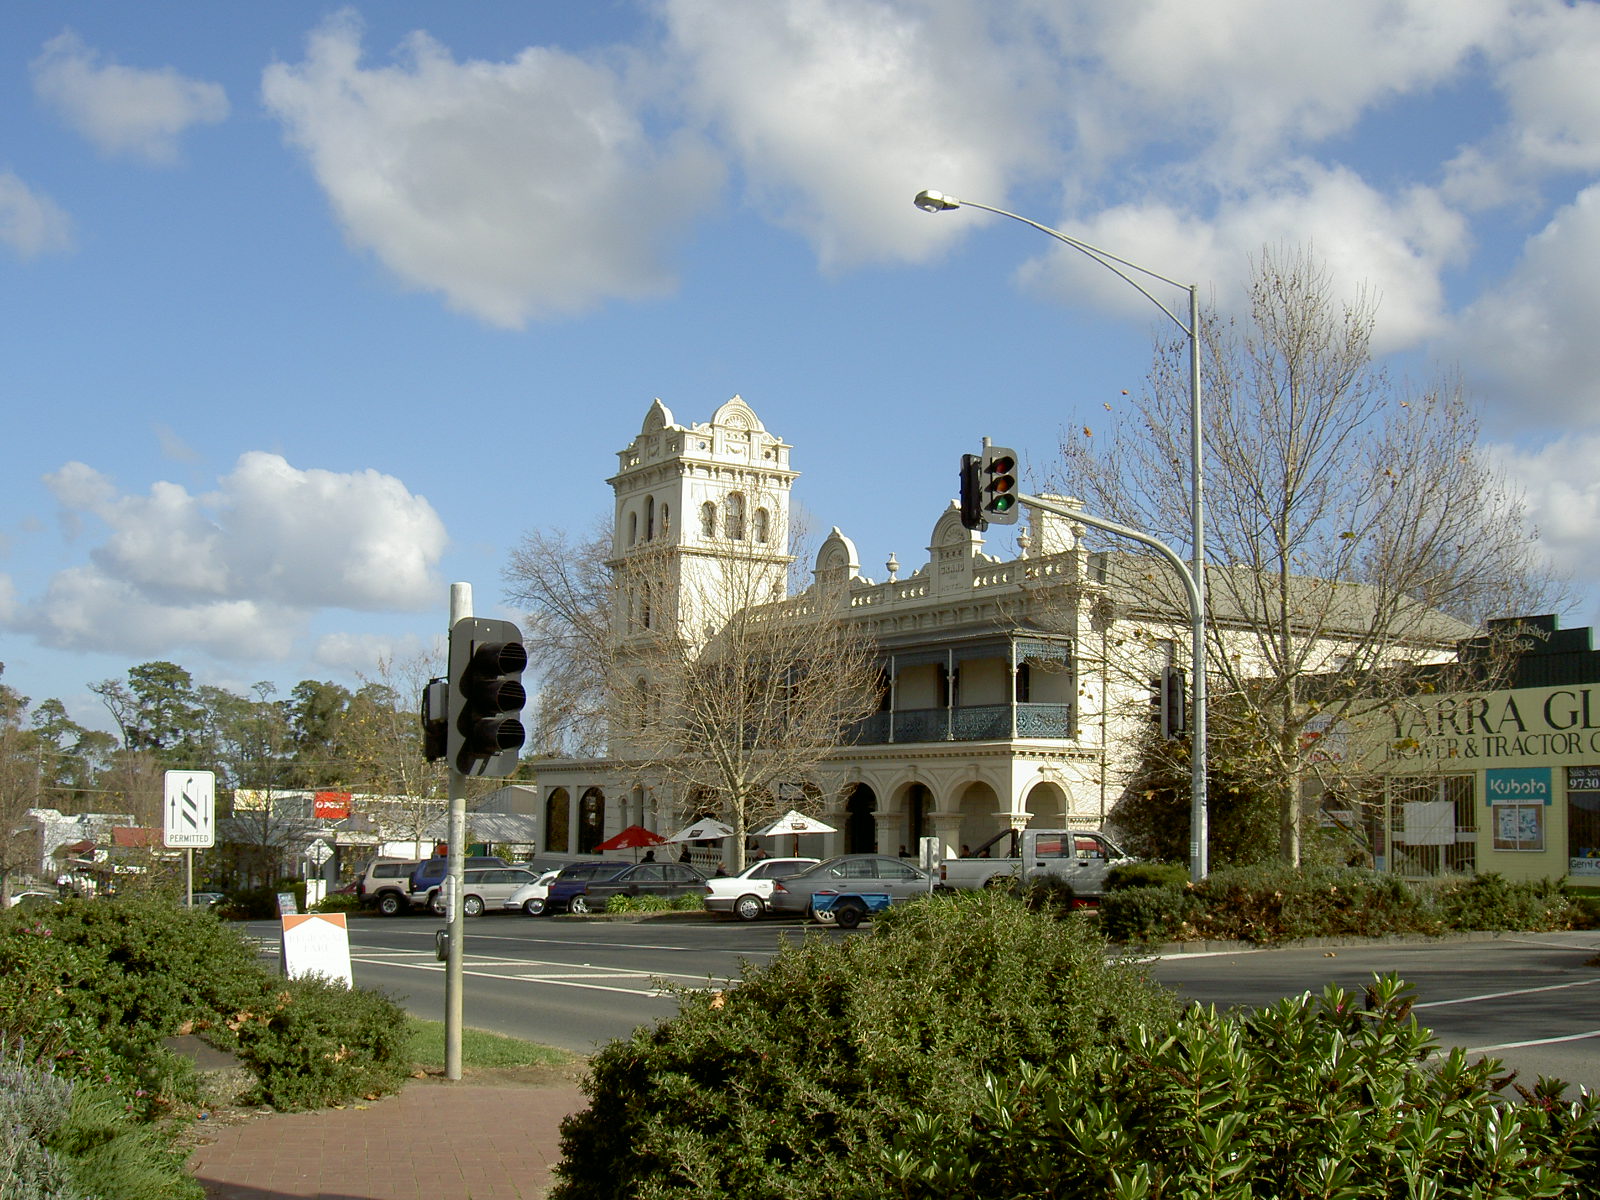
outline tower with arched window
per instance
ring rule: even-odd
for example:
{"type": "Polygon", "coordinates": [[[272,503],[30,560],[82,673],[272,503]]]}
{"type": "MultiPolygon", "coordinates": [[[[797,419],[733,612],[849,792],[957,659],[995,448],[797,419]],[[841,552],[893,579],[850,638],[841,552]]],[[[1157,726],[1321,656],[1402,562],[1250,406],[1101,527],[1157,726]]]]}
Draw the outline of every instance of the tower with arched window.
{"type": "Polygon", "coordinates": [[[611,565],[618,579],[613,634],[623,640],[648,628],[653,634],[670,627],[692,642],[703,641],[721,625],[720,602],[732,572],[740,575],[741,589],[771,600],[786,595],[789,564],[789,502],[791,486],[798,473],[790,469],[790,446],[767,430],[744,399],[736,395],[719,407],[708,422],[681,426],[658,398],[651,404],[638,435],[619,455],[619,470],[610,480],[616,502],[611,565]]]}

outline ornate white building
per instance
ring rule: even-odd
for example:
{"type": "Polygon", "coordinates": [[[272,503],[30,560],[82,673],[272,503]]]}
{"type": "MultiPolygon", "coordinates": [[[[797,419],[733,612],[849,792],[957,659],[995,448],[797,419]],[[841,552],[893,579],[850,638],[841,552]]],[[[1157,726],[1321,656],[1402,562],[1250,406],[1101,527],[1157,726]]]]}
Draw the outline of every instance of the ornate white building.
{"type": "MultiPolygon", "coordinates": [[[[819,815],[838,832],[806,838],[807,853],[915,850],[921,836],[938,836],[951,854],[1023,825],[1101,824],[1119,798],[1140,724],[1151,720],[1151,677],[1186,649],[1188,616],[1154,609],[1138,577],[1166,568],[1139,554],[1089,552],[1080,545],[1081,528],[1032,509],[1014,559],[986,555],[982,536],[964,529],[954,500],[932,523],[925,563],[902,578],[892,555],[883,583],[863,576],[854,544],[836,527],[821,544],[813,564],[809,603],[842,605],[848,620],[864,625],[880,652],[886,688],[881,710],[863,722],[816,773],[824,791],[819,815]]],[[[791,467],[789,446],[767,430],[747,403],[734,396],[704,424],[680,425],[657,399],[610,480],[615,496],[612,566],[618,583],[614,637],[672,620],[691,641],[713,633],[715,563],[732,555],[756,566],[774,600],[788,595],[791,467]],[[647,551],[664,551],[651,568],[671,563],[667,598],[649,594],[653,574],[634,577],[629,564],[647,551]]],[[[536,772],[542,851],[579,855],[630,824],[668,834],[695,814],[679,811],[671,798],[633,781],[621,759],[540,759],[536,772]]],[[[1441,653],[1471,631],[1450,622],[1431,645],[1441,653]]],[[[626,739],[616,738],[613,753],[626,755],[626,739]]]]}

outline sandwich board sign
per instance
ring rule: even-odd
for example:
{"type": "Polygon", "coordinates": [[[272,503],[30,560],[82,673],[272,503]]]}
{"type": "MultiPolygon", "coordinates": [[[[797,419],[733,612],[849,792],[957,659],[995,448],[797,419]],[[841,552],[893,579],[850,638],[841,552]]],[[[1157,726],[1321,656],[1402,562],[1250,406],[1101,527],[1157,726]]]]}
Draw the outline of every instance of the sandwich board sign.
{"type": "Polygon", "coordinates": [[[353,987],[353,981],[345,913],[285,915],[281,917],[281,966],[286,977],[294,978],[318,975],[330,981],[353,987]]]}
{"type": "Polygon", "coordinates": [[[169,770],[165,772],[163,842],[167,848],[209,848],[215,844],[215,774],[210,771],[169,770]]]}

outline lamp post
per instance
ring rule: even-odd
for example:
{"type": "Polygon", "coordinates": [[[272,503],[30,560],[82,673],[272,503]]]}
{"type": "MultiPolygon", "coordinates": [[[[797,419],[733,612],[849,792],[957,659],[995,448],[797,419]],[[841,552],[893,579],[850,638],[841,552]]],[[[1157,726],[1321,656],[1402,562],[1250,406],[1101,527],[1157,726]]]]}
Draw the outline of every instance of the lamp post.
{"type": "MultiPolygon", "coordinates": [[[[925,190],[915,196],[915,206],[927,212],[943,212],[964,206],[979,209],[1024,223],[1069,246],[1117,275],[1147,298],[1187,336],[1189,350],[1191,462],[1192,565],[1186,573],[1176,557],[1171,560],[1185,579],[1191,610],[1191,664],[1193,717],[1191,735],[1191,879],[1198,883],[1208,872],[1208,843],[1206,713],[1205,576],[1202,409],[1200,366],[1198,284],[1186,285],[1013,212],[925,190]],[[1187,324],[1127,271],[1134,272],[1188,292],[1187,324]]],[[[1154,545],[1149,537],[1105,521],[1090,521],[1097,526],[1154,545]]]]}

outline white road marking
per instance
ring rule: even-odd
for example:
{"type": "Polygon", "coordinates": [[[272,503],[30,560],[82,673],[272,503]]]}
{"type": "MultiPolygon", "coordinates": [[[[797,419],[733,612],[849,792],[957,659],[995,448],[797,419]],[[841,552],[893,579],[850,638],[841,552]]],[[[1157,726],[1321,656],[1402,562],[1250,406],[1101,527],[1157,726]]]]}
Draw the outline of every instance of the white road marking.
{"type": "Polygon", "coordinates": [[[1587,1032],[1556,1037],[1504,1043],[1468,1048],[1464,1051],[1469,1054],[1478,1054],[1530,1047],[1577,1041],[1600,1037],[1600,1030],[1592,1030],[1587,1032]]]}
{"type": "Polygon", "coordinates": [[[1415,1004],[1412,1009],[1417,1010],[1436,1008],[1460,1004],[1494,1000],[1581,987],[1600,985],[1600,978],[1566,983],[1511,990],[1415,1004]]]}

